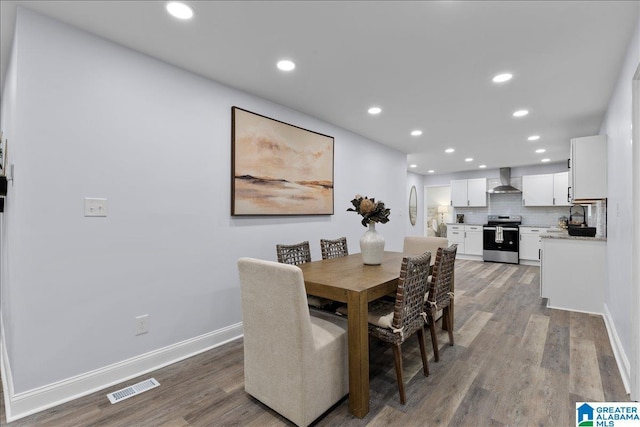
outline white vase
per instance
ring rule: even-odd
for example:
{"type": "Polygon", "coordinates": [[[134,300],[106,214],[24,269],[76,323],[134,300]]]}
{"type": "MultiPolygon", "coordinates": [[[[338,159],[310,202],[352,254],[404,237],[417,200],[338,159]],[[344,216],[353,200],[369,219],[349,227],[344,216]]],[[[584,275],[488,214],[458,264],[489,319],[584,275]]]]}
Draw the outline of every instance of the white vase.
{"type": "Polygon", "coordinates": [[[377,265],[381,264],[384,252],[385,238],[375,230],[375,222],[369,222],[369,228],[360,239],[360,248],[364,264],[369,265],[377,265]]]}

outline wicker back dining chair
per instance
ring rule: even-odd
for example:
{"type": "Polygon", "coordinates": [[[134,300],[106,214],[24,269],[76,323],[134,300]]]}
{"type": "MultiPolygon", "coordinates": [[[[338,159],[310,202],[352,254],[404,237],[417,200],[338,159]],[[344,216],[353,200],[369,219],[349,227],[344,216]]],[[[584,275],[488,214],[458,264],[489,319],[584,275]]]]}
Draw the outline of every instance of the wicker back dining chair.
{"type": "Polygon", "coordinates": [[[323,260],[337,258],[349,255],[348,254],[347,240],[346,237],[342,237],[333,240],[327,239],[321,239],[320,242],[322,258],[323,260]]]}
{"type": "Polygon", "coordinates": [[[311,255],[309,241],[304,241],[299,243],[289,245],[281,244],[276,244],[277,261],[281,263],[293,265],[299,265],[307,262],[311,262],[311,255]]]}
{"type": "Polygon", "coordinates": [[[397,286],[395,301],[389,301],[381,299],[373,301],[369,307],[368,319],[369,323],[368,327],[369,335],[391,344],[394,352],[396,375],[401,404],[405,404],[406,400],[403,376],[401,344],[413,334],[417,334],[423,366],[423,372],[425,376],[429,375],[424,336],[424,325],[425,321],[424,302],[428,278],[431,254],[427,252],[415,257],[404,257],[397,286]]]}
{"type": "MultiPolygon", "coordinates": [[[[276,244],[277,260],[280,263],[294,265],[299,265],[304,263],[311,262],[310,246],[308,241],[304,241],[299,243],[289,245],[283,244],[276,244]]],[[[308,306],[316,308],[325,308],[334,303],[332,300],[310,295],[308,295],[308,306]]]]}
{"type": "Polygon", "coordinates": [[[438,248],[426,304],[425,309],[430,330],[432,340],[435,362],[439,361],[439,351],[435,326],[436,313],[441,309],[443,322],[446,321],[448,326],[449,344],[454,346],[453,329],[453,316],[451,308],[451,304],[454,296],[452,291],[453,285],[456,253],[457,251],[457,244],[453,244],[447,248],[438,248]]]}

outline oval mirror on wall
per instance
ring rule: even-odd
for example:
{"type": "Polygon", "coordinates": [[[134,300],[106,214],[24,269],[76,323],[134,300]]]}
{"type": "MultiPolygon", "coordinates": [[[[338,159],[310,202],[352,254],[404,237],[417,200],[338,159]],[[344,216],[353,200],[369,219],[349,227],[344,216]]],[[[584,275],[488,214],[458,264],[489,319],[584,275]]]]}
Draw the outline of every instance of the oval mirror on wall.
{"type": "Polygon", "coordinates": [[[409,216],[410,222],[413,226],[414,225],[416,224],[417,216],[417,194],[416,187],[414,186],[413,185],[410,191],[409,202],[409,216]]]}

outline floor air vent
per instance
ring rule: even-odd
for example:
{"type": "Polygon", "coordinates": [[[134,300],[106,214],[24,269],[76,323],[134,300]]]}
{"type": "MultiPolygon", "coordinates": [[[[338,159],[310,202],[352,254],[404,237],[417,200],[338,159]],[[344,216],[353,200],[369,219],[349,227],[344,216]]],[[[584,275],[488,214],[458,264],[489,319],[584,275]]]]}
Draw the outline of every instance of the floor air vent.
{"type": "Polygon", "coordinates": [[[120,390],[114,392],[107,395],[108,398],[112,404],[116,403],[131,397],[159,386],[159,382],[153,378],[141,382],[133,385],[120,390]]]}

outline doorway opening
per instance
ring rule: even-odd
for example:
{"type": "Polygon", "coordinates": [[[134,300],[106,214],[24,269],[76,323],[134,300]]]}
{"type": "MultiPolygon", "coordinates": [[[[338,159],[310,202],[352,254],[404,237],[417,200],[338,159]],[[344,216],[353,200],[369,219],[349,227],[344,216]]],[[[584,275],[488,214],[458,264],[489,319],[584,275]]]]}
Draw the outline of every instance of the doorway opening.
{"type": "Polygon", "coordinates": [[[452,222],[452,216],[453,210],[451,207],[451,189],[449,185],[443,186],[428,185],[424,187],[424,223],[425,225],[424,236],[437,236],[446,237],[446,224],[452,222]]]}

